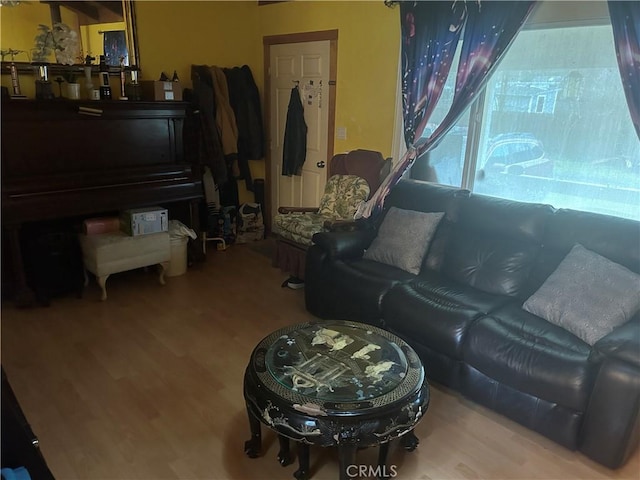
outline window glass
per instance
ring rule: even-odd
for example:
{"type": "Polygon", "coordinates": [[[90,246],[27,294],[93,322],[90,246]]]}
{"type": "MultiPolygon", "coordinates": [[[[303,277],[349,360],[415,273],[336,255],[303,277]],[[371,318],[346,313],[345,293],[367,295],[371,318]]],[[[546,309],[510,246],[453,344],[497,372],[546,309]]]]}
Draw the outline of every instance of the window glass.
{"type": "MultiPolygon", "coordinates": [[[[640,143],[633,127],[620,78],[610,25],[598,25],[542,29],[521,31],[485,88],[478,130],[478,146],[466,154],[470,115],[468,110],[436,148],[425,154],[431,169],[425,168],[426,162],[417,161],[411,177],[436,181],[444,184],[469,188],[475,192],[514,200],[547,203],[557,208],[569,208],[626,217],[640,220],[640,143]],[[475,168],[465,179],[464,168],[475,168]]],[[[441,98],[422,137],[428,137],[445,116],[452,102],[459,49],[441,98]]]]}
{"type": "Polygon", "coordinates": [[[640,143],[632,124],[618,70],[610,25],[521,31],[486,87],[482,126],[475,179],[473,188],[475,192],[517,200],[548,203],[560,208],[571,208],[640,219],[640,143]]]}

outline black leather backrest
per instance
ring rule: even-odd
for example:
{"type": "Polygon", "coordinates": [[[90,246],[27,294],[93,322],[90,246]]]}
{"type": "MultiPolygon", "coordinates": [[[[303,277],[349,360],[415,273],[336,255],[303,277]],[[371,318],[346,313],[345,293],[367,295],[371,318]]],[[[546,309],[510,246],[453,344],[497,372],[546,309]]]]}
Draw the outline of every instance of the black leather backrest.
{"type": "Polygon", "coordinates": [[[550,219],[545,232],[544,245],[535,268],[532,274],[530,291],[535,291],[557,267],[574,245],[578,243],[591,250],[635,272],[640,274],[640,222],[623,218],[567,209],[558,209],[550,219]]]}
{"type": "Polygon", "coordinates": [[[403,209],[427,212],[441,212],[445,213],[431,242],[423,263],[422,268],[440,271],[446,248],[448,244],[452,224],[458,221],[461,203],[469,194],[468,190],[416,180],[402,180],[392,189],[385,202],[385,211],[392,206],[403,209]]]}
{"type": "Polygon", "coordinates": [[[394,206],[398,208],[426,212],[445,212],[448,219],[454,222],[458,219],[460,207],[460,199],[469,195],[469,191],[458,188],[421,181],[413,180],[401,180],[398,184],[393,187],[385,201],[385,209],[394,206]]]}
{"type": "Polygon", "coordinates": [[[538,255],[542,248],[546,224],[554,211],[550,205],[525,203],[472,194],[461,205],[459,221],[455,224],[447,250],[443,266],[443,273],[456,280],[487,292],[512,296],[521,296],[525,290],[538,255]]]}

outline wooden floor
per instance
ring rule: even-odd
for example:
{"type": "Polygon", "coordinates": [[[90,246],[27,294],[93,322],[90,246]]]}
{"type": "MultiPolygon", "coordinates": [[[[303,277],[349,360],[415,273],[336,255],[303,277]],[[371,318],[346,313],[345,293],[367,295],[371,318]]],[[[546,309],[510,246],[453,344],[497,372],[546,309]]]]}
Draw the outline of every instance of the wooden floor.
{"type": "MultiPolygon", "coordinates": [[[[274,329],[313,318],[305,311],[303,290],[282,289],[280,285],[286,275],[271,267],[264,250],[236,244],[223,252],[210,249],[205,263],[191,267],[186,275],[168,278],[166,286],[160,286],[153,272],[136,271],[115,275],[108,280],[108,300],[101,303],[98,287],[92,282],[82,299],[71,297],[55,299],[49,308],[17,309],[5,302],[2,309],[2,361],[16,394],[39,440],[48,464],[57,479],[290,479],[297,466],[282,467],[276,462],[277,442],[272,432],[264,432],[263,457],[249,460],[242,451],[249,434],[242,393],[242,379],[246,363],[255,344],[274,329]]],[[[416,452],[408,453],[392,446],[389,463],[395,467],[399,479],[565,479],[640,478],[640,456],[637,452],[622,470],[609,470],[453,393],[433,385],[430,408],[415,431],[422,441],[416,452]]],[[[312,479],[337,479],[337,459],[335,450],[318,448],[311,451],[312,479]]],[[[358,463],[375,464],[375,449],[365,449],[358,453],[358,463]]]]}

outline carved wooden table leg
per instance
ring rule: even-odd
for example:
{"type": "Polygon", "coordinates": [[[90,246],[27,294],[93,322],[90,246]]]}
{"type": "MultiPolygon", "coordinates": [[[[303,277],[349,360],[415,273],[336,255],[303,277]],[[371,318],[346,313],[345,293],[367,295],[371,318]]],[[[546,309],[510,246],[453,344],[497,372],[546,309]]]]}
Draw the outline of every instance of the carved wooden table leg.
{"type": "Polygon", "coordinates": [[[412,430],[401,437],[401,445],[405,450],[410,452],[416,449],[419,443],[419,440],[412,430]]]}
{"type": "Polygon", "coordinates": [[[282,435],[278,435],[280,449],[277,457],[279,462],[283,467],[288,465],[292,463],[292,459],[291,457],[289,443],[289,439],[282,435]]]}
{"type": "Polygon", "coordinates": [[[244,449],[246,455],[250,458],[256,458],[260,455],[261,451],[261,423],[248,409],[247,411],[251,434],[250,440],[246,441],[244,449]]]}
{"type": "Polygon", "coordinates": [[[299,443],[298,448],[298,453],[299,467],[297,471],[292,475],[298,480],[307,480],[309,477],[309,445],[305,443],[299,443]]]}
{"type": "Polygon", "coordinates": [[[355,465],[357,448],[355,444],[346,443],[338,445],[340,476],[339,475],[340,480],[348,480],[354,477],[348,475],[354,473],[349,471],[353,469],[348,467],[355,465]]]}
{"type": "Polygon", "coordinates": [[[378,465],[379,477],[380,479],[389,478],[386,469],[387,460],[389,449],[390,442],[387,442],[380,444],[379,448],[378,457],[378,465]]]}

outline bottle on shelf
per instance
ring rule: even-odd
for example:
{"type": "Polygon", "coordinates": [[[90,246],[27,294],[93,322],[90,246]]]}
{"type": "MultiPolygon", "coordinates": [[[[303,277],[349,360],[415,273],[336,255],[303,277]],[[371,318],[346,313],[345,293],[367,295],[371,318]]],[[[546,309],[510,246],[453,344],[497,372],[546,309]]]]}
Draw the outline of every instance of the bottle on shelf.
{"type": "Polygon", "coordinates": [[[128,100],[126,89],[126,74],[125,57],[121,55],[120,58],[120,70],[119,74],[120,86],[120,93],[119,100],[128,100]]]}
{"type": "Polygon", "coordinates": [[[109,68],[106,62],[105,55],[100,55],[99,71],[100,83],[100,100],[112,100],[112,95],[109,78],[109,68]]]}
{"type": "Polygon", "coordinates": [[[92,99],[94,87],[92,79],[92,62],[96,59],[88,54],[85,58],[84,68],[83,66],[85,78],[85,84],[86,98],[92,99]]]}
{"type": "Polygon", "coordinates": [[[134,66],[126,67],[130,77],[130,82],[126,84],[125,89],[126,95],[130,101],[142,101],[141,86],[139,80],[139,71],[137,66],[133,65],[134,66]]]}
{"type": "Polygon", "coordinates": [[[34,63],[37,69],[36,84],[36,99],[47,100],[54,99],[55,95],[53,94],[51,82],[49,80],[49,64],[46,62],[41,62],[39,63],[34,63]]]}

